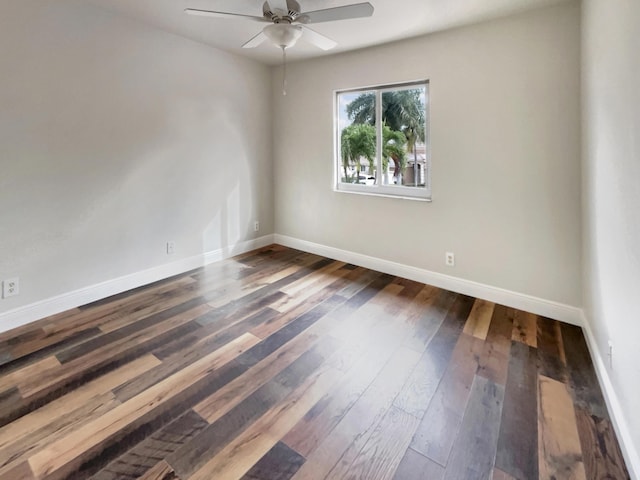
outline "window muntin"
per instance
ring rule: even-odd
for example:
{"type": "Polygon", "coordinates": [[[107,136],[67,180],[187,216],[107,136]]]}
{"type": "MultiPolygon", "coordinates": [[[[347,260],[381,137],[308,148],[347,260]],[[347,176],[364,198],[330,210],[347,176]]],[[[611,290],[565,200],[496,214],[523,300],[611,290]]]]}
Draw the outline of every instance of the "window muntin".
{"type": "Polygon", "coordinates": [[[414,83],[336,92],[336,132],[337,136],[336,167],[336,189],[340,191],[429,199],[430,195],[430,154],[428,132],[428,81],[414,83]]]}

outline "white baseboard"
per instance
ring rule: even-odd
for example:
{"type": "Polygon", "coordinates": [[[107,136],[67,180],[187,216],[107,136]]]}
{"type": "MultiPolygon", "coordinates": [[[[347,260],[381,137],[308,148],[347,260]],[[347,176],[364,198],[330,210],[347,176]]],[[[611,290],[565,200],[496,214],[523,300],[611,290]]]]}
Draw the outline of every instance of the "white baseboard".
{"type": "Polygon", "coordinates": [[[207,265],[227,258],[272,244],[274,240],[273,235],[267,235],[254,239],[245,241],[202,254],[186,258],[103,282],[17,308],[0,314],[0,333],[13,329],[52,315],[114,295],[207,265]]]}
{"type": "Polygon", "coordinates": [[[448,290],[483,299],[540,315],[582,327],[582,310],[579,308],[488,285],[418,268],[349,251],[339,249],[283,235],[276,234],[273,241],[278,244],[361,266],[382,272],[431,285],[448,290]]]}
{"type": "Polygon", "coordinates": [[[583,329],[599,382],[603,391],[608,410],[622,450],[623,455],[632,480],[640,480],[640,454],[634,446],[633,439],[630,432],[621,406],[607,370],[605,361],[602,357],[588,319],[583,312],[583,329]]]}

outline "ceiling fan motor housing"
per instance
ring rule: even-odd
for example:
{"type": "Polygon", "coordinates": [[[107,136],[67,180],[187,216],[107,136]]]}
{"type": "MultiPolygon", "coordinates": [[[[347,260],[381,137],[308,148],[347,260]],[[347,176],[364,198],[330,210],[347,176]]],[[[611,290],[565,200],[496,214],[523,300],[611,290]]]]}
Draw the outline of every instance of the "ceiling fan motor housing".
{"type": "Polygon", "coordinates": [[[291,23],[295,21],[300,14],[300,6],[296,0],[287,0],[287,4],[288,10],[287,12],[272,12],[269,4],[266,1],[263,6],[263,14],[266,19],[275,23],[291,23]]]}

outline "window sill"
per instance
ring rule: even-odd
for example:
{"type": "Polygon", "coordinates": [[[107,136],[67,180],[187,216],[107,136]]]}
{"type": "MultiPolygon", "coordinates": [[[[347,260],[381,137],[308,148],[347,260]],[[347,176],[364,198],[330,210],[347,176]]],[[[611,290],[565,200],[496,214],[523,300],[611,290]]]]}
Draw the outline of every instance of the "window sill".
{"type": "Polygon", "coordinates": [[[397,189],[398,187],[381,188],[376,186],[362,186],[350,184],[341,184],[341,186],[334,186],[334,191],[338,193],[342,193],[360,195],[391,198],[431,203],[432,201],[431,195],[426,192],[417,192],[408,194],[403,188],[404,192],[393,192],[393,189],[397,189]]]}

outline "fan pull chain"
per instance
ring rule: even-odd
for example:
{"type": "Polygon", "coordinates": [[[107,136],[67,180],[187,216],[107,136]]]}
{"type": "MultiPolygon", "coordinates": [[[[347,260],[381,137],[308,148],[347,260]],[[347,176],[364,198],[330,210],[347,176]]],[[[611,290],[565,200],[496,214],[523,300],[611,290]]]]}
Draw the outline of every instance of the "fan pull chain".
{"type": "Polygon", "coordinates": [[[286,54],[286,47],[282,45],[283,57],[283,75],[282,92],[283,96],[286,96],[287,79],[287,75],[286,54]]]}

